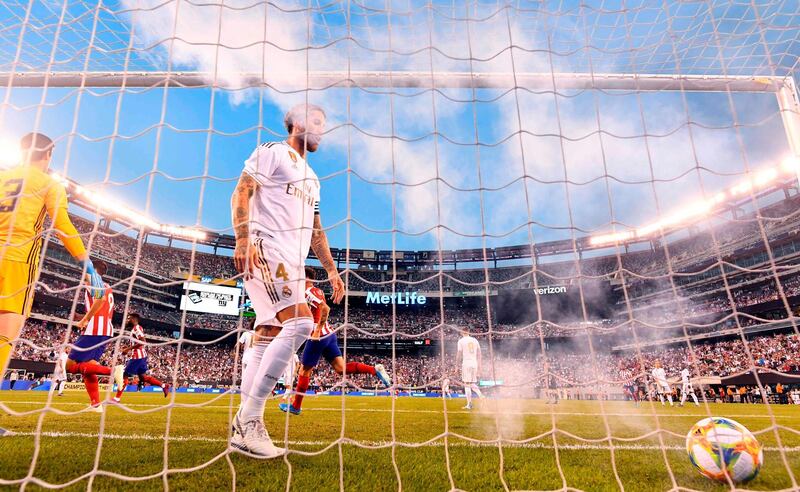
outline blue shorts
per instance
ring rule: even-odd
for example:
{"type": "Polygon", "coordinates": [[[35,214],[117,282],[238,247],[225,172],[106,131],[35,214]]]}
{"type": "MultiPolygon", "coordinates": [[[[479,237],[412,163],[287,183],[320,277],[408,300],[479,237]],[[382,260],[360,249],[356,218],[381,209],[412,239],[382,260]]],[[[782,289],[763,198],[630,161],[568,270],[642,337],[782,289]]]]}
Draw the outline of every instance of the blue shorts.
{"type": "Polygon", "coordinates": [[[76,362],[85,362],[94,360],[99,362],[105,352],[111,337],[107,336],[80,335],[75,343],[75,347],[68,353],[68,358],[76,362]]]}
{"type": "Polygon", "coordinates": [[[148,361],[147,357],[140,359],[132,359],[128,361],[124,370],[124,377],[129,377],[135,375],[141,375],[145,374],[148,370],[148,361]]]}
{"type": "Polygon", "coordinates": [[[308,340],[305,345],[301,359],[302,366],[309,368],[315,368],[322,356],[330,363],[337,357],[341,357],[342,354],[338,346],[338,338],[334,332],[318,340],[308,340]]]}

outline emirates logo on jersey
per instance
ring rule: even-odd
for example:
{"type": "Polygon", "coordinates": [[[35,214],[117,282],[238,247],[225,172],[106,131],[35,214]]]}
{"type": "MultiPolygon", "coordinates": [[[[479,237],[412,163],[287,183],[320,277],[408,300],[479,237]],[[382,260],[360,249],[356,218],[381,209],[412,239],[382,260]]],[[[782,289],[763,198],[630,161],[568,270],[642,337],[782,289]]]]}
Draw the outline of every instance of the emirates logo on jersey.
{"type": "Polygon", "coordinates": [[[282,290],[282,294],[284,298],[290,298],[292,295],[292,291],[288,286],[284,286],[282,290]]]}

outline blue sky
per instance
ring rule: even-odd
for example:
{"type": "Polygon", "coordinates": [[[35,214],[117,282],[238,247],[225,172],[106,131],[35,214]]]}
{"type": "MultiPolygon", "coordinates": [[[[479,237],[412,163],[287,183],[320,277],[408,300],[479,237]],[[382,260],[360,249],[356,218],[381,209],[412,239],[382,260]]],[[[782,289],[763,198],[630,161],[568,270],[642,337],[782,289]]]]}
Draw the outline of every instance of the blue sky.
{"type": "MultiPolygon", "coordinates": [[[[448,2],[430,10],[413,2],[394,2],[388,13],[383,2],[366,4],[376,10],[344,4],[287,12],[255,2],[225,2],[241,9],[220,11],[219,7],[144,0],[124,0],[97,11],[91,3],[71,3],[63,10],[66,21],[52,50],[63,3],[53,0],[36,5],[28,27],[21,24],[28,2],[6,2],[0,9],[0,70],[120,70],[127,62],[130,70],[215,70],[228,87],[237,87],[236,71],[262,71],[284,75],[273,90],[149,89],[112,90],[22,89],[3,90],[0,123],[4,137],[13,139],[35,127],[59,139],[54,168],[87,185],[91,184],[163,222],[230,232],[229,197],[244,160],[259,141],[281,138],[284,109],[306,97],[328,108],[330,131],[311,163],[323,181],[322,208],[333,246],[387,249],[443,249],[505,245],[582,236],[589,231],[608,231],[613,222],[634,226],[732,182],[747,169],[774,164],[789,152],[774,96],[761,94],[602,93],[569,91],[536,94],[525,90],[471,90],[349,89],[302,91],[305,70],[375,69],[498,72],[545,71],[796,75],[800,13],[792,2],[716,1],[690,4],[643,1],[623,2],[536,2],[529,5],[470,4],[470,22],[448,2]],[[14,62],[21,33],[20,60],[14,62]]],[[[286,9],[299,8],[291,2],[277,2],[286,9]]]]}

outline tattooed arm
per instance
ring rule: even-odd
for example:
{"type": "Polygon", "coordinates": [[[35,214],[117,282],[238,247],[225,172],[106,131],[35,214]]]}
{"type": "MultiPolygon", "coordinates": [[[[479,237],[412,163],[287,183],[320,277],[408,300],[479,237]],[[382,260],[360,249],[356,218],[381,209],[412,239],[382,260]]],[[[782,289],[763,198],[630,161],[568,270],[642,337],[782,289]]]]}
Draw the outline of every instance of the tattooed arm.
{"type": "Polygon", "coordinates": [[[243,171],[231,198],[232,220],[236,242],[234,257],[235,266],[238,272],[252,272],[252,267],[258,264],[257,250],[253,246],[249,234],[251,199],[258,186],[254,178],[247,173],[243,171]]]}
{"type": "Polygon", "coordinates": [[[328,279],[333,288],[333,302],[337,304],[341,302],[345,292],[344,284],[339,274],[334,260],[331,253],[326,234],[322,226],[320,216],[317,212],[314,216],[314,227],[311,240],[311,248],[314,253],[328,274],[328,279]]]}

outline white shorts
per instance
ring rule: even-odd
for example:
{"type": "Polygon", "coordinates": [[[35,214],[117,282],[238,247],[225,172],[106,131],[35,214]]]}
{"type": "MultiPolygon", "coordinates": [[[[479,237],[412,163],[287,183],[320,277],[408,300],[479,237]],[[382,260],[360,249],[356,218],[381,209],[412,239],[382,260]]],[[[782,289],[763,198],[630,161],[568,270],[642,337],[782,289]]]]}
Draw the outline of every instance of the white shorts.
{"type": "Polygon", "coordinates": [[[247,349],[242,353],[241,362],[242,369],[244,370],[249,363],[251,362],[252,358],[252,352],[253,352],[252,348],[248,348],[250,349],[247,349]]]}
{"type": "Polygon", "coordinates": [[[267,325],[283,309],[299,304],[305,304],[305,277],[304,266],[287,261],[277,250],[268,247],[261,238],[257,238],[255,244],[258,249],[259,257],[262,264],[262,268],[254,268],[252,274],[246,277],[244,285],[256,315],[255,327],[267,325]]]}
{"type": "Polygon", "coordinates": [[[694,389],[692,385],[690,384],[683,384],[682,386],[681,393],[689,394],[694,393],[694,389]]]}
{"type": "Polygon", "coordinates": [[[67,379],[66,374],[59,371],[55,371],[53,375],[53,380],[56,381],[62,381],[67,379]]]}
{"type": "Polygon", "coordinates": [[[657,386],[659,394],[668,394],[672,393],[672,390],[669,384],[658,384],[657,386]]]}
{"type": "Polygon", "coordinates": [[[477,374],[478,370],[477,366],[462,366],[462,381],[465,383],[477,383],[477,374]]]}
{"type": "Polygon", "coordinates": [[[284,386],[288,387],[293,384],[294,378],[295,363],[292,359],[287,367],[282,377],[284,386]]]}

